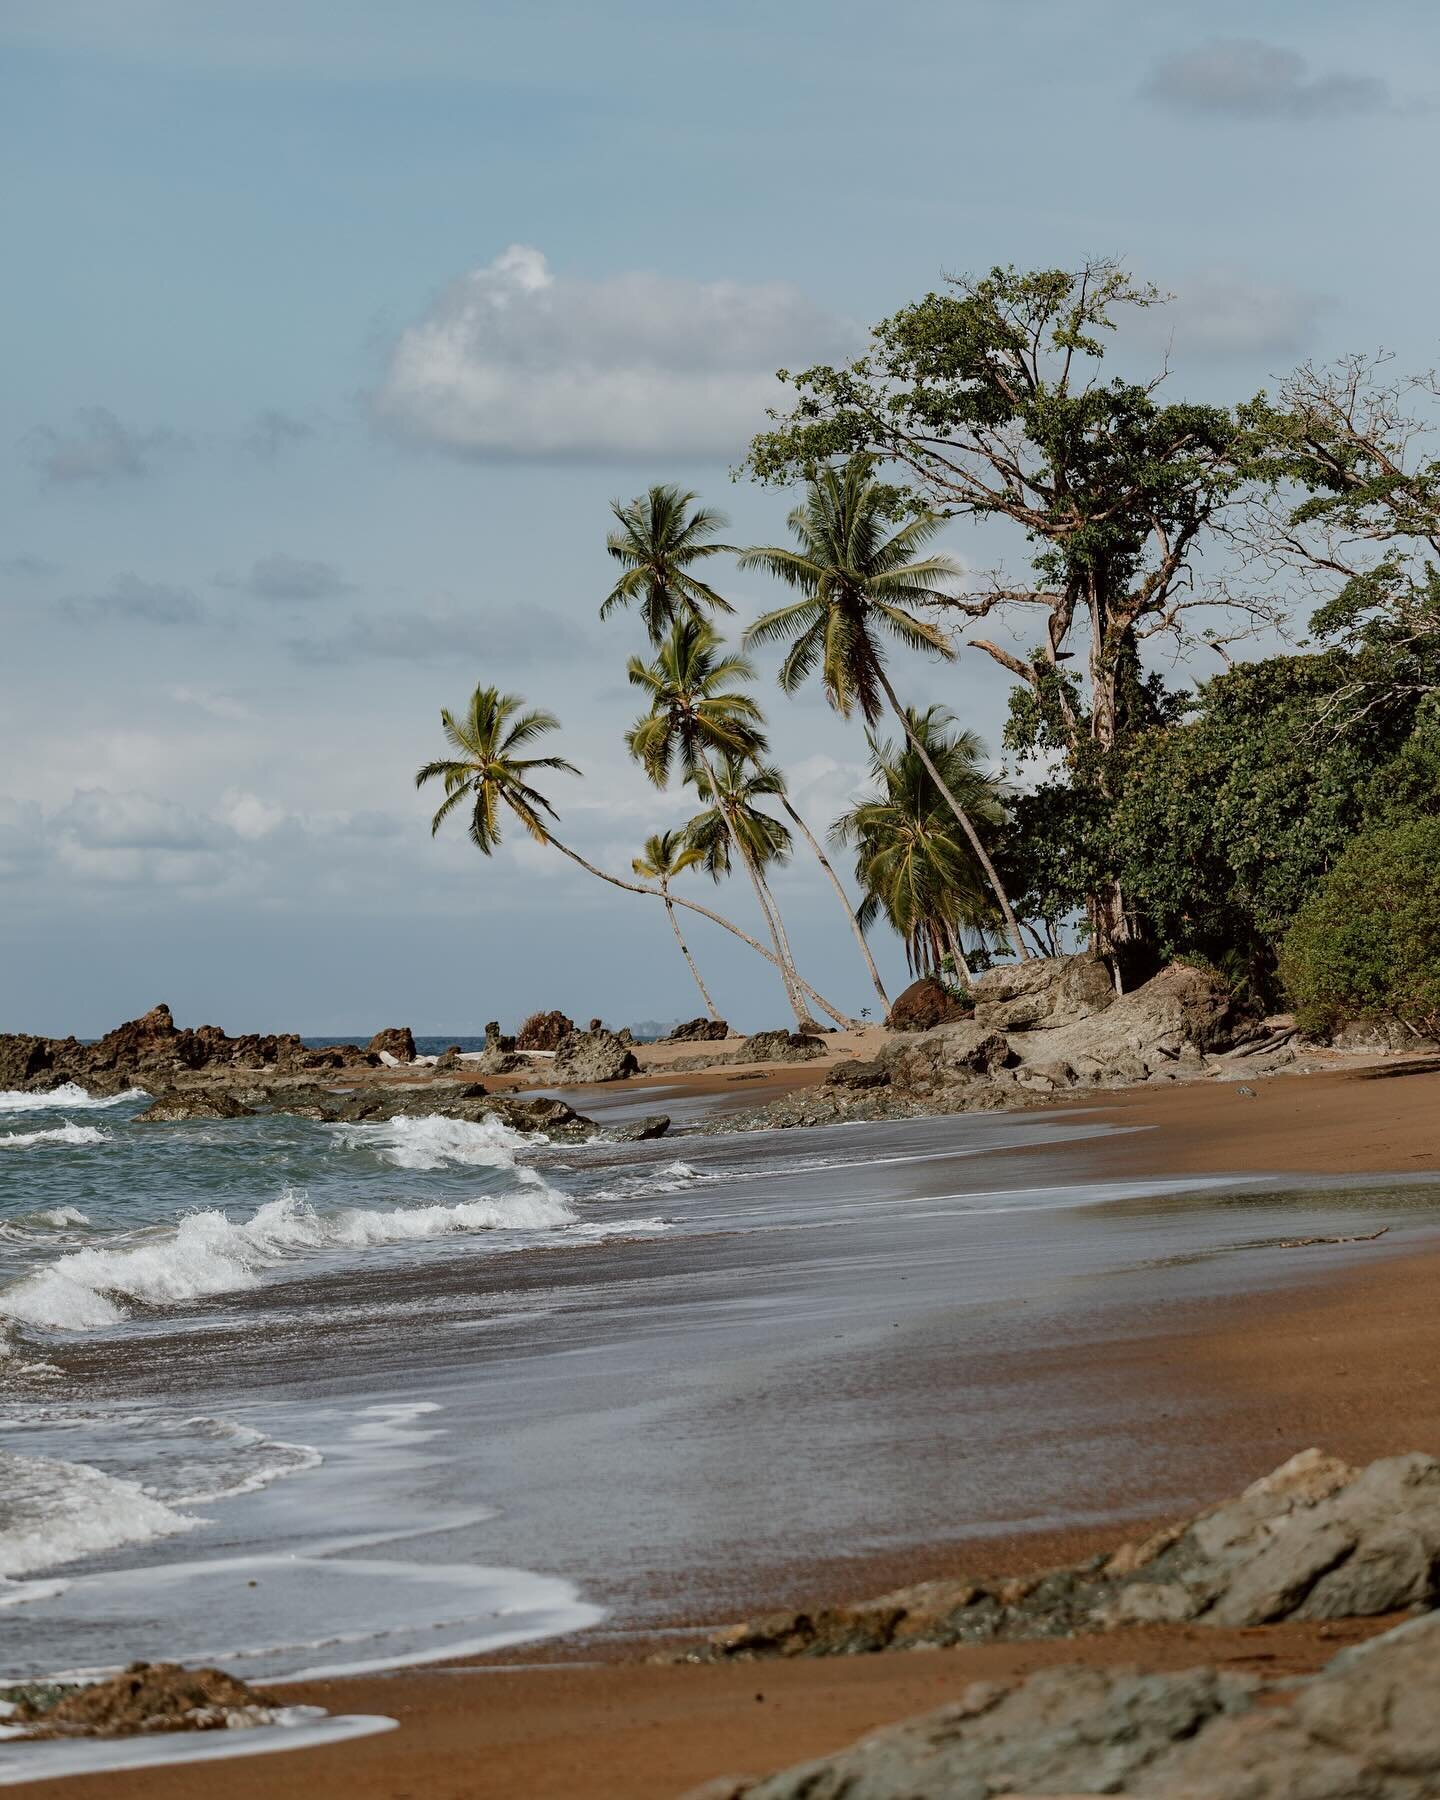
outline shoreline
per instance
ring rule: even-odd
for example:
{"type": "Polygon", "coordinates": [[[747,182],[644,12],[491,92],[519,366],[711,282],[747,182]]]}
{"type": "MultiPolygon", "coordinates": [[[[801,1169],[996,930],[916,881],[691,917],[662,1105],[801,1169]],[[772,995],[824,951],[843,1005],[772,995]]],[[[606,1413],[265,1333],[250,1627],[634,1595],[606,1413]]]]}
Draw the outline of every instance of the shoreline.
{"type": "MultiPolygon", "coordinates": [[[[1273,1627],[1228,1634],[1195,1627],[1154,1628],[1091,1639],[962,1647],[922,1657],[877,1656],[724,1667],[657,1667],[640,1660],[646,1650],[699,1636],[708,1624],[675,1593],[670,1630],[638,1636],[605,1628],[476,1659],[328,1681],[284,1684],[285,1699],[399,1718],[403,1729],[376,1741],[266,1758],[262,1772],[242,1755],[207,1767],[206,1788],[218,1800],[257,1794],[375,1800],[398,1795],[593,1795],[598,1800],[659,1800],[715,1775],[780,1766],[850,1743],[863,1730],[940,1704],[972,1678],[1010,1676],[1059,1662],[1136,1663],[1155,1670],[1218,1660],[1233,1668],[1306,1671],[1384,1624],[1273,1627]]],[[[1080,1373],[1108,1417],[1143,1398],[1159,1404],[1159,1431],[1179,1442],[1204,1432],[1217,1501],[1312,1442],[1355,1463],[1404,1450],[1440,1450],[1440,1241],[1430,1232],[1341,1253],[1320,1246],[1282,1251],[1257,1287],[1219,1299],[1186,1299],[1133,1330],[1084,1344],[1080,1373]]],[[[1379,1080],[1361,1068],[1267,1080],[1243,1098],[1229,1081],[1076,1096],[1053,1111],[1081,1110],[1123,1130],[1079,1150],[1087,1174],[1125,1178],[1192,1173],[1431,1173],[1440,1167],[1440,1074],[1396,1074],[1379,1080]]],[[[1089,1554],[1174,1516],[1170,1507],[1121,1483],[1110,1523],[985,1538],[972,1534],[888,1554],[838,1554],[829,1562],[745,1570],[752,1591],[732,1616],[787,1604],[853,1601],[911,1580],[1001,1572],[1024,1573],[1089,1554]]],[[[191,1775],[183,1766],[31,1784],[41,1796],[106,1794],[110,1800],[187,1800],[191,1775]]],[[[1072,1369],[1075,1346],[1037,1344],[1023,1360],[1036,1382],[1072,1369]]]]}

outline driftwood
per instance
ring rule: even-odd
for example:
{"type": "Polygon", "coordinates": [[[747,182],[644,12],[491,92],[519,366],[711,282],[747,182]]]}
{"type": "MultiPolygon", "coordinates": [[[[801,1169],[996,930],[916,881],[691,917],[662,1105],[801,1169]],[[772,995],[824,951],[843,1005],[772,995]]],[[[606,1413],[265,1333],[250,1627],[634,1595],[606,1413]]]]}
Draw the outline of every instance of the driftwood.
{"type": "Polygon", "coordinates": [[[1390,1226],[1385,1226],[1372,1233],[1349,1236],[1315,1236],[1277,1241],[1275,1247],[1282,1248],[1293,1248],[1317,1245],[1336,1245],[1374,1241],[1389,1232],[1390,1226]]]}

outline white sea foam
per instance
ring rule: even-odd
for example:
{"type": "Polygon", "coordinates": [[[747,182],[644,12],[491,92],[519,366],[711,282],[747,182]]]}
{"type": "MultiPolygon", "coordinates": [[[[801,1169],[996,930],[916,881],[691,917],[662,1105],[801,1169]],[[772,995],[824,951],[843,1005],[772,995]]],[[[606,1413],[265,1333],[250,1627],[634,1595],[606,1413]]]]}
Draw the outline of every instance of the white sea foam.
{"type": "MultiPolygon", "coordinates": [[[[0,1133],[0,1150],[25,1148],[43,1144],[63,1144],[73,1146],[95,1145],[106,1141],[110,1134],[98,1127],[78,1125],[67,1120],[62,1126],[28,1132],[0,1133]]],[[[57,1209],[65,1212],[73,1209],[57,1209]]]]}
{"type": "Polygon", "coordinates": [[[85,1464],[0,1452],[0,1576],[11,1577],[69,1562],[93,1553],[187,1531],[196,1523],[145,1492],[138,1483],[113,1477],[85,1464]]]}
{"type": "Polygon", "coordinates": [[[542,1134],[525,1134],[491,1116],[475,1122],[436,1115],[401,1117],[382,1122],[335,1128],[342,1142],[372,1149],[393,1166],[422,1171],[454,1165],[515,1169],[522,1179],[531,1172],[518,1169],[517,1158],[520,1151],[546,1141],[542,1134]]]}
{"type": "Polygon", "coordinates": [[[675,1160],[668,1164],[622,1176],[612,1184],[593,1193],[589,1198],[595,1201],[631,1199],[644,1195],[682,1192],[699,1185],[708,1185],[722,1178],[713,1174],[702,1173],[683,1161],[675,1160]]]}
{"type": "Polygon", "coordinates": [[[85,1248],[62,1256],[0,1291],[0,1316],[36,1326],[70,1330],[96,1329],[124,1319],[126,1302],[159,1307],[255,1286],[267,1271],[313,1252],[363,1249],[491,1230],[541,1231],[574,1224],[576,1216],[569,1203],[530,1171],[516,1171],[531,1178],[524,1191],[484,1199],[389,1210],[356,1208],[321,1214],[293,1190],[259,1207],[251,1217],[238,1223],[217,1209],[196,1210],[168,1227],[114,1248],[85,1248]]]}
{"type": "Polygon", "coordinates": [[[64,1084],[48,1092],[34,1092],[19,1090],[0,1090],[0,1112],[95,1110],[109,1108],[150,1097],[142,1088],[132,1088],[113,1096],[92,1096],[82,1087],[72,1082],[64,1084]]]}

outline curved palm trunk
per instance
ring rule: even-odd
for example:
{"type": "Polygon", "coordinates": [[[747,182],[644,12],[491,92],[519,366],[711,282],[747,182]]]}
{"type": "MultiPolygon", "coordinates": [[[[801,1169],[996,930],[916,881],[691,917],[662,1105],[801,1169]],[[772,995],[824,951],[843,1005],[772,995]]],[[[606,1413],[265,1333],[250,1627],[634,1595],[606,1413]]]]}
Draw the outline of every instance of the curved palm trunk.
{"type": "MultiPolygon", "coordinates": [[[[676,895],[668,895],[669,904],[684,908],[710,920],[737,937],[783,973],[779,958],[730,920],[699,903],[676,895]]],[[[666,899],[659,889],[628,881],[599,868],[552,835],[547,834],[546,841],[558,851],[593,876],[624,891],[666,899]]],[[[795,979],[800,989],[811,997],[822,1009],[837,1019],[844,1019],[810,984],[797,974],[795,979]]]]}
{"type": "MultiPolygon", "coordinates": [[[[783,954],[793,974],[795,970],[795,961],[778,903],[763,873],[758,871],[764,899],[770,910],[777,938],[783,954]]],[[[844,1015],[828,1007],[824,1008],[842,1029],[849,1029],[853,1022],[844,1015]]],[[[815,1028],[815,1021],[807,1016],[802,1021],[802,1029],[807,1031],[815,1028]]]]}
{"type": "Polygon", "coordinates": [[[712,800],[724,824],[735,854],[746,869],[772,942],[775,963],[779,970],[798,1030],[805,1031],[812,1024],[798,988],[798,974],[787,951],[782,945],[775,918],[766,902],[764,889],[758,873],[723,802],[713,766],[703,750],[698,750],[698,759],[709,781],[712,800]]]}
{"type": "Polygon", "coordinates": [[[666,886],[662,884],[660,890],[665,902],[666,912],[680,948],[705,1005],[708,1015],[712,1022],[719,1022],[720,1016],[702,978],[678,924],[672,899],[666,886]]]}
{"type": "Polygon", "coordinates": [[[942,778],[923,742],[915,731],[883,668],[876,667],[877,678],[908,740],[959,824],[980,864],[1000,907],[1017,960],[1023,962],[1031,959],[1009,900],[992,862],[967,814],[942,778]]]}
{"type": "Polygon", "coordinates": [[[889,1000],[863,931],[845,890],[821,845],[786,796],[781,794],[782,808],[804,837],[830,881],[844,909],[869,972],[875,990],[885,1010],[889,1011],[889,1000]]]}
{"type": "Polygon", "coordinates": [[[973,975],[963,951],[958,932],[953,922],[947,918],[944,922],[944,928],[949,946],[957,971],[961,973],[968,987],[973,987],[973,975]]]}

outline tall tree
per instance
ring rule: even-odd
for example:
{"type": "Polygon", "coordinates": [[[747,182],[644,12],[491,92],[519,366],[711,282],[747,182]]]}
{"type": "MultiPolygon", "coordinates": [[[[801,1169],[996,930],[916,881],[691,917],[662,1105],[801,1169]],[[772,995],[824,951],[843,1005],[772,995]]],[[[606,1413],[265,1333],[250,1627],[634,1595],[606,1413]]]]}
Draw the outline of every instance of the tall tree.
{"type": "MultiPolygon", "coordinates": [[[[1196,559],[1245,489],[1251,445],[1245,420],[1225,408],[1159,400],[1163,374],[1145,382],[1100,378],[1105,339],[1121,314],[1157,305],[1163,296],[1103,259],[1072,270],[993,269],[985,278],[963,277],[874,326],[867,353],[842,367],[819,365],[789,378],[797,394],[793,410],[753,442],[747,466],[763,480],[788,482],[861,451],[899,471],[893,504],[917,514],[1012,522],[1035,547],[1026,576],[997,571],[967,589],[933,600],[977,624],[994,612],[1018,609],[1041,627],[1038,648],[1027,658],[986,637],[970,641],[1024,683],[1034,705],[1052,719],[1078,769],[1106,783],[1105,761],[1132,722],[1146,725],[1136,680],[1141,645],[1161,634],[1186,636],[1199,607],[1236,606],[1253,623],[1274,618],[1267,596],[1238,594],[1222,581],[1208,578],[1196,559]],[[1066,672],[1078,624],[1088,635],[1088,694],[1066,672]]],[[[1123,898],[1113,881],[1101,881],[1089,905],[1094,941],[1106,953],[1128,934],[1123,898]]]]}
{"type": "MultiPolygon", "coordinates": [[[[722,653],[718,636],[708,624],[686,617],[673,624],[651,663],[632,655],[627,665],[628,680],[646,696],[650,708],[626,735],[626,746],[656,786],[665,787],[674,766],[691,783],[702,776],[716,786],[715,758],[729,756],[744,759],[761,755],[765,748],[760,709],[740,684],[754,679],[754,668],[745,657],[722,653]]],[[[759,872],[727,816],[725,823],[735,854],[749,876],[762,916],[766,921],[789,1000],[799,1026],[807,1030],[812,1024],[801,986],[840,1024],[850,1021],[799,979],[792,960],[786,953],[759,872]]]]}
{"type": "Polygon", "coordinates": [[[716,538],[729,522],[721,512],[693,505],[698,495],[675,485],[656,485],[629,503],[611,502],[611,509],[619,527],[607,536],[607,551],[625,569],[599,609],[602,620],[617,610],[637,604],[651,643],[658,646],[672,626],[683,619],[702,624],[715,613],[731,613],[733,608],[718,592],[690,571],[693,566],[730,549],[716,538]]]}
{"type": "MultiPolygon", "coordinates": [[[[867,927],[882,914],[904,942],[909,967],[923,974],[937,969],[948,951],[959,973],[970,979],[961,928],[992,929],[998,921],[984,873],[909,738],[894,744],[870,736],[872,791],[835,820],[831,834],[837,842],[855,847],[857,879],[866,895],[860,918],[867,927]]],[[[957,730],[947,709],[935,706],[911,714],[911,729],[953,790],[964,796],[967,813],[995,828],[1005,817],[1002,788],[982,769],[983,747],[973,733],[957,730]]]]}
{"type": "Polygon", "coordinates": [[[678,875],[704,862],[703,852],[686,843],[683,831],[668,830],[648,836],[641,856],[632,860],[632,871],[644,880],[654,882],[663,898],[667,914],[683,956],[702,998],[709,1018],[718,1022],[720,1016],[681,931],[669,889],[670,884],[678,875]]]}
{"type": "Polygon", "coordinates": [[[580,773],[561,757],[522,757],[518,752],[559,726],[551,713],[527,709],[522,697],[479,685],[463,715],[441,709],[441,725],[453,755],[424,764],[414,776],[417,789],[436,779],[442,782],[446,797],[432,818],[432,836],[459,807],[469,806],[468,832],[473,845],[487,857],[500,845],[505,813],[518,820],[533,840],[553,848],[591,875],[622,891],[656,897],[705,917],[744,942],[779,970],[783,967],[778,957],[730,920],[697,902],[622,878],[599,868],[558,838],[554,832],[555,808],[534,785],[533,776],[540,769],[580,773]]]}
{"type": "Polygon", "coordinates": [[[874,726],[886,701],[961,828],[994,893],[1017,959],[1025,960],[1028,952],[1001,880],[975,827],[918,737],[886,671],[883,636],[950,661],[956,653],[938,626],[916,616],[915,607],[944,604],[959,568],[945,555],[917,556],[942,527],[938,515],[922,512],[892,531],[887,492],[876,479],[870,457],[853,455],[841,469],[824,468],[808,483],[805,501],[787,519],[797,547],[755,547],[741,552],[740,567],[764,569],[800,592],[802,599],[763,615],[745,631],[746,643],[790,642],[778,676],[783,690],[792,693],[817,669],[830,704],[846,718],[857,705],[867,725],[874,726]]]}

